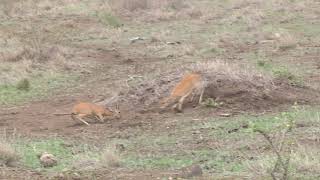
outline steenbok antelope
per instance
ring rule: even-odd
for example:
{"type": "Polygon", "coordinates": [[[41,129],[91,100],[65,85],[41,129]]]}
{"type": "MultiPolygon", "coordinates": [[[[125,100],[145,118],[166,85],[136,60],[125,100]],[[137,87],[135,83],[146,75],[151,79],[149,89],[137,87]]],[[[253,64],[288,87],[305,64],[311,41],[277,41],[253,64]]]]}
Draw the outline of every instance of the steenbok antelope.
{"type": "Polygon", "coordinates": [[[103,123],[106,118],[115,118],[119,119],[121,117],[120,114],[119,108],[118,104],[115,110],[112,110],[104,106],[86,102],[81,102],[73,106],[72,111],[71,113],[65,114],[54,114],[57,115],[71,115],[72,119],[74,120],[78,120],[82,122],[87,125],[89,125],[90,124],[83,119],[85,118],[93,118],[98,120],[103,123]]]}
{"type": "Polygon", "coordinates": [[[172,108],[173,110],[177,110],[178,112],[182,112],[182,107],[185,99],[192,94],[191,101],[193,101],[194,96],[200,94],[199,100],[199,104],[201,104],[205,87],[205,83],[201,75],[197,73],[189,73],[191,74],[186,74],[182,79],[174,88],[171,93],[169,97],[166,98],[160,102],[161,106],[161,110],[173,104],[172,108]]]}

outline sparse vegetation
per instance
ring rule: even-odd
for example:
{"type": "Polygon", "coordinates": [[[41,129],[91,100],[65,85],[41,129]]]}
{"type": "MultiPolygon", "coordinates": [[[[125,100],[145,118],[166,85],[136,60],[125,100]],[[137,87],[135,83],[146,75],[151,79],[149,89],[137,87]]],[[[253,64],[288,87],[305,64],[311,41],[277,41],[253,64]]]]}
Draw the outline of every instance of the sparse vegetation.
{"type": "Polygon", "coordinates": [[[69,171],[77,171],[86,170],[92,166],[92,168],[111,167],[119,167],[122,162],[119,155],[115,151],[110,148],[105,148],[101,151],[96,147],[91,147],[87,145],[68,142],[58,138],[50,138],[52,139],[38,140],[24,140],[22,139],[12,143],[15,148],[17,152],[15,153],[12,149],[8,149],[9,146],[2,146],[7,149],[4,150],[6,160],[10,161],[17,157],[21,156],[21,160],[22,166],[28,167],[34,169],[41,171],[50,171],[54,172],[69,171]],[[44,152],[50,153],[56,157],[58,161],[58,165],[51,167],[43,167],[40,162],[39,157],[44,152]]]}
{"type": "Polygon", "coordinates": [[[282,179],[280,180],[285,180],[290,179],[290,170],[289,172],[290,164],[291,154],[293,151],[294,139],[291,137],[290,139],[290,134],[295,126],[295,119],[298,112],[297,106],[295,106],[293,112],[289,113],[286,112],[282,113],[280,117],[274,117],[280,120],[284,123],[283,127],[280,127],[281,136],[278,141],[277,143],[263,128],[252,125],[253,131],[258,133],[261,134],[268,143],[269,144],[272,151],[275,155],[276,156],[276,160],[272,169],[273,170],[269,170],[271,176],[273,180],[282,179]]]}
{"type": "Polygon", "coordinates": [[[318,105],[320,101],[319,58],[320,26],[319,15],[320,3],[316,0],[271,0],[267,1],[229,0],[102,0],[61,0],[57,1],[21,0],[0,0],[0,134],[11,140],[0,143],[1,179],[109,179],[175,179],[181,168],[194,164],[202,167],[204,179],[320,179],[319,128],[320,114],[318,105]],[[186,72],[201,72],[207,81],[204,106],[213,108],[192,108],[192,103],[186,103],[184,113],[157,113],[157,104],[162,97],[167,96],[172,88],[186,72]],[[101,98],[111,104],[119,103],[124,118],[93,124],[89,127],[74,125],[69,116],[51,116],[56,112],[68,112],[76,101],[93,101],[101,98]],[[57,166],[45,168],[40,164],[38,155],[45,151],[52,154],[59,160],[57,166]],[[124,145],[120,153],[109,145],[116,142],[124,145]],[[299,109],[288,107],[298,101],[299,109]]]}
{"type": "Polygon", "coordinates": [[[1,142],[0,145],[0,165],[3,166],[14,166],[14,162],[15,164],[19,159],[20,158],[18,154],[12,146],[12,145],[6,142],[1,142]]]}
{"type": "Polygon", "coordinates": [[[275,76],[279,78],[285,79],[289,81],[289,83],[295,86],[302,86],[303,84],[301,77],[297,76],[292,73],[286,68],[282,67],[277,67],[279,68],[274,68],[272,71],[274,75],[275,76]]]}
{"type": "Polygon", "coordinates": [[[47,152],[52,154],[59,158],[60,163],[56,166],[51,169],[56,170],[60,170],[60,171],[67,167],[70,162],[72,158],[72,151],[69,149],[63,146],[64,142],[63,140],[59,139],[49,139],[47,140],[41,140],[29,141],[23,142],[22,140],[17,142],[16,145],[15,144],[18,153],[21,154],[21,161],[24,166],[35,169],[43,170],[46,169],[42,167],[39,160],[39,155],[43,153],[43,152],[47,152]]]}
{"type": "Polygon", "coordinates": [[[116,150],[115,150],[111,148],[105,148],[102,153],[101,156],[100,163],[102,163],[102,166],[111,167],[119,167],[121,165],[121,161],[120,157],[117,153],[116,150]]]}
{"type": "Polygon", "coordinates": [[[16,86],[14,85],[0,85],[0,104],[5,105],[9,105],[16,104],[29,100],[42,98],[47,96],[54,90],[58,91],[58,88],[71,86],[79,77],[74,75],[73,76],[53,75],[54,76],[40,77],[36,77],[30,80],[23,80],[19,82],[16,86]],[[33,84],[31,85],[28,84],[33,84]],[[23,91],[20,90],[25,90],[23,91]]]}
{"type": "Polygon", "coordinates": [[[257,66],[267,72],[271,72],[274,77],[277,78],[287,80],[291,85],[296,86],[303,86],[303,81],[301,76],[290,71],[288,67],[284,66],[275,65],[271,63],[268,60],[261,58],[257,60],[257,66]]]}

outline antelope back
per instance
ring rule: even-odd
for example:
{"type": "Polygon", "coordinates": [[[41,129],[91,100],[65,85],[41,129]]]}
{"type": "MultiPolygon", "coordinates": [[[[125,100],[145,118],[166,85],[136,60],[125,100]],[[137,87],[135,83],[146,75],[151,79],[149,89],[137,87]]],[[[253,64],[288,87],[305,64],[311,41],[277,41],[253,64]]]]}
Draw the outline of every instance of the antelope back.
{"type": "Polygon", "coordinates": [[[176,85],[171,94],[171,98],[172,96],[177,97],[181,97],[189,93],[195,89],[197,89],[200,85],[202,81],[201,75],[196,73],[192,73],[184,76],[182,80],[176,85]]]}
{"type": "Polygon", "coordinates": [[[90,103],[81,102],[75,105],[74,106],[72,110],[72,113],[77,114],[90,114],[94,111],[93,110],[90,103]]]}

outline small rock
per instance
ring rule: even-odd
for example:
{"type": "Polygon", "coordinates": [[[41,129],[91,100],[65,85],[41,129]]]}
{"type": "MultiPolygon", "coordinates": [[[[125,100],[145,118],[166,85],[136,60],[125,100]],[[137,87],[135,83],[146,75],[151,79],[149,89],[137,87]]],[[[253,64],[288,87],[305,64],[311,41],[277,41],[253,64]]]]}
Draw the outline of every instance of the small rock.
{"type": "Polygon", "coordinates": [[[220,114],[219,115],[219,116],[226,117],[230,117],[232,115],[228,113],[222,113],[220,114]]]}
{"type": "Polygon", "coordinates": [[[55,156],[46,152],[44,152],[40,157],[40,162],[43,167],[52,167],[57,165],[57,160],[55,156]]]}
{"type": "Polygon", "coordinates": [[[203,172],[202,173],[202,168],[198,165],[190,165],[192,166],[185,167],[180,170],[182,171],[180,175],[183,178],[189,178],[197,176],[202,176],[203,172]]]}
{"type": "Polygon", "coordinates": [[[141,37],[133,37],[128,39],[131,41],[129,42],[134,43],[139,40],[145,40],[145,38],[141,37]]]}
{"type": "Polygon", "coordinates": [[[167,58],[173,58],[175,56],[173,54],[169,54],[168,56],[167,54],[167,58]]]}
{"type": "Polygon", "coordinates": [[[181,42],[180,41],[176,41],[174,42],[166,42],[166,44],[171,45],[181,44],[181,42]]]}

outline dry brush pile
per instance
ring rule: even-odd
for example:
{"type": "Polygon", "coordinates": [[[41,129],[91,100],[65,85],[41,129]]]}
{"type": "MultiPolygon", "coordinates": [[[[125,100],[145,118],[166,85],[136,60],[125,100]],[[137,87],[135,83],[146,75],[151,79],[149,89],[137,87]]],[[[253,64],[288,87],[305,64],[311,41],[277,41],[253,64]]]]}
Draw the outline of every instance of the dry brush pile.
{"type": "Polygon", "coordinates": [[[173,71],[162,72],[155,78],[141,77],[137,83],[131,86],[121,93],[120,97],[121,101],[133,104],[135,108],[139,107],[143,108],[157,107],[159,102],[165,97],[169,95],[174,86],[180,81],[184,74],[191,72],[198,72],[202,74],[207,84],[204,95],[204,99],[211,99],[223,102],[223,107],[244,110],[264,110],[276,106],[298,102],[302,102],[303,103],[311,101],[315,96],[318,97],[317,92],[306,87],[294,87],[284,80],[275,78],[268,74],[264,74],[247,65],[243,65],[231,64],[219,61],[211,61],[209,62],[197,63],[189,66],[185,66],[173,71]]]}

